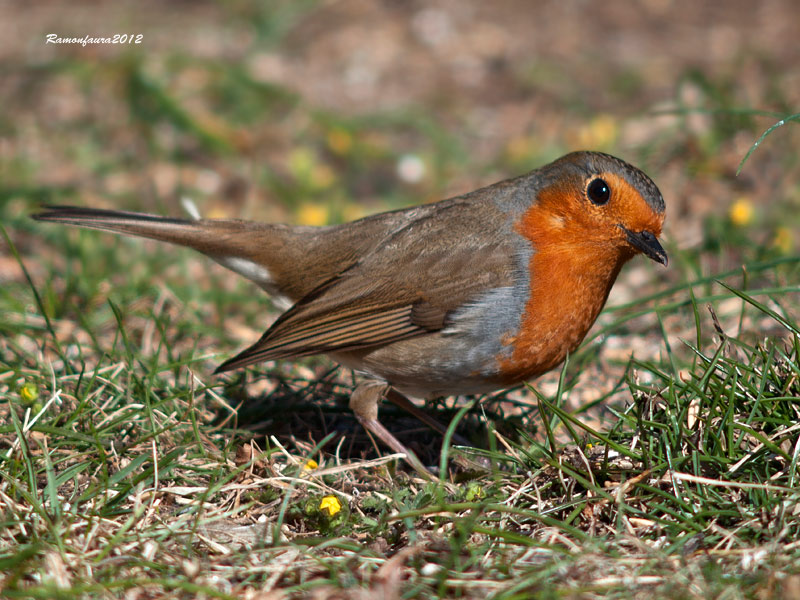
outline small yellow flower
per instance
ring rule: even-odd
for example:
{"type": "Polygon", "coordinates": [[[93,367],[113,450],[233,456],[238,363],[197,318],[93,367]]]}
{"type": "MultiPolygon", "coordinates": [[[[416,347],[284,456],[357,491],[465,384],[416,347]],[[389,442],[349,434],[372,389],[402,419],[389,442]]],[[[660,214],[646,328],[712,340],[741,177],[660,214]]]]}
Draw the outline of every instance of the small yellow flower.
{"type": "Polygon", "coordinates": [[[575,137],[576,146],[583,149],[602,148],[608,148],[612,146],[618,137],[619,129],[617,121],[611,115],[599,115],[587,124],[580,128],[575,137]]]}
{"type": "Polygon", "coordinates": [[[29,382],[23,385],[19,392],[21,397],[24,402],[28,404],[32,403],[38,399],[39,395],[39,391],[38,387],[35,383],[29,382]]]}
{"type": "Polygon", "coordinates": [[[744,197],[739,197],[729,209],[729,217],[734,226],[743,227],[751,223],[754,215],[754,209],[752,204],[748,198],[744,197]]]}
{"type": "Polygon", "coordinates": [[[484,499],[486,496],[486,492],[484,488],[479,483],[475,482],[471,482],[468,486],[465,496],[466,501],[471,502],[475,502],[484,499]]]}
{"type": "Polygon", "coordinates": [[[307,203],[302,205],[299,209],[297,215],[297,219],[300,224],[307,225],[318,226],[327,224],[329,217],[329,211],[326,206],[318,204],[307,203]]]}
{"type": "Polygon", "coordinates": [[[776,229],[774,237],[772,241],[772,246],[779,250],[782,254],[789,254],[792,250],[794,246],[793,234],[789,227],[781,226],[776,229]]]}
{"type": "Polygon", "coordinates": [[[335,153],[341,155],[347,154],[351,149],[353,145],[353,138],[349,131],[342,128],[336,127],[329,131],[326,137],[326,141],[329,148],[335,153]]]}
{"type": "Polygon", "coordinates": [[[318,464],[314,459],[310,459],[305,463],[304,468],[307,470],[313,470],[317,469],[319,465],[318,464]]]}
{"type": "Polygon", "coordinates": [[[342,506],[340,502],[337,497],[332,495],[329,495],[322,498],[319,505],[319,511],[327,511],[328,515],[332,517],[342,510],[342,506]]]}

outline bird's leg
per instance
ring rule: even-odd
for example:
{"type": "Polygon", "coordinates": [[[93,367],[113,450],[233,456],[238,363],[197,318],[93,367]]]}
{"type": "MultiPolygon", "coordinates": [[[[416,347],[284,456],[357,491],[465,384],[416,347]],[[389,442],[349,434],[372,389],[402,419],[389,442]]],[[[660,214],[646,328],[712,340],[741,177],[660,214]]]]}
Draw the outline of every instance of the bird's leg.
{"type": "MultiPolygon", "coordinates": [[[[422,410],[405,396],[393,388],[389,388],[385,393],[385,398],[397,406],[406,411],[431,428],[444,436],[447,431],[447,427],[443,425],[427,413],[422,410]]],[[[472,447],[471,443],[455,432],[452,437],[453,441],[458,445],[472,447]]]]}
{"type": "MultiPolygon", "coordinates": [[[[386,399],[393,403],[397,406],[406,411],[436,431],[445,436],[447,428],[412,402],[404,395],[391,387],[384,392],[386,399]]],[[[455,460],[464,467],[468,469],[473,469],[476,467],[487,469],[491,468],[491,463],[485,457],[469,458],[457,456],[455,460]]],[[[474,448],[472,444],[462,436],[454,432],[451,439],[458,445],[467,447],[474,448]]]]}
{"type": "Polygon", "coordinates": [[[394,451],[405,454],[407,462],[417,471],[427,479],[433,479],[432,475],[413,452],[404,445],[378,421],[378,403],[391,389],[388,384],[378,381],[366,381],[359,384],[351,395],[349,404],[358,420],[366,430],[377,437],[394,451]]]}

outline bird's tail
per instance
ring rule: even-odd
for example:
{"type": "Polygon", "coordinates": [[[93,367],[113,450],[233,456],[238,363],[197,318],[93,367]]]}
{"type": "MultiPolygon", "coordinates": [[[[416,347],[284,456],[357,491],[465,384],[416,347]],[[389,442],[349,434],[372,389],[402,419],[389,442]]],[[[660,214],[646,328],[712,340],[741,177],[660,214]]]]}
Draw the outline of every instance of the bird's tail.
{"type": "Polygon", "coordinates": [[[204,252],[208,249],[207,244],[213,240],[206,221],[170,218],[141,213],[69,206],[47,205],[43,212],[32,215],[33,220],[53,222],[148,238],[193,248],[204,252]]]}
{"type": "MultiPolygon", "coordinates": [[[[132,212],[68,206],[46,206],[44,211],[32,216],[35,220],[60,223],[153,239],[191,248],[206,255],[228,268],[244,276],[275,296],[285,295],[282,262],[293,263],[285,256],[292,246],[286,243],[291,233],[286,227],[240,220],[195,220],[171,218],[132,212]]],[[[289,297],[295,296],[289,283],[289,297]]]]}

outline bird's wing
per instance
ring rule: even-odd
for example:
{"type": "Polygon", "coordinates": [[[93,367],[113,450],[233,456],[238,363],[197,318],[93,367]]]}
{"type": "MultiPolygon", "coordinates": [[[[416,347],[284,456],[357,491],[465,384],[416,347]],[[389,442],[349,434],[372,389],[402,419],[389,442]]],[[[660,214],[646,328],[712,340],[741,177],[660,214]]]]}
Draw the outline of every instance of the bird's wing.
{"type": "Polygon", "coordinates": [[[388,237],[381,246],[307,295],[279,318],[257,343],[220,366],[217,371],[226,371],[265,360],[353,350],[377,346],[443,329],[450,314],[482,293],[501,286],[510,285],[514,272],[515,251],[507,231],[500,231],[504,222],[502,213],[495,214],[485,206],[476,212],[470,205],[455,203],[408,224],[388,237]]]}

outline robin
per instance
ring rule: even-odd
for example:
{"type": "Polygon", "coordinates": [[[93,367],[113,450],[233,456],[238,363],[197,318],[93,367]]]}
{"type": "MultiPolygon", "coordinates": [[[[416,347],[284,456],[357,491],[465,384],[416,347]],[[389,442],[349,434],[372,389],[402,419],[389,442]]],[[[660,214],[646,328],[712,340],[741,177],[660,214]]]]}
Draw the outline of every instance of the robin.
{"type": "Polygon", "coordinates": [[[530,173],[439,202],[370,216],[347,224],[319,227],[268,224],[237,220],[189,220],[110,210],[53,205],[32,218],[150,238],[193,248],[252,281],[288,307],[256,343],[218,366],[218,373],[269,360],[324,354],[364,376],[351,395],[350,405],[362,425],[397,452],[405,453],[413,467],[425,471],[420,461],[378,421],[378,402],[385,397],[420,414],[406,396],[421,398],[483,393],[514,386],[554,368],[581,343],[603,306],[622,266],[639,252],[666,267],[668,256],[659,242],[666,208],[657,186],[642,171],[611,155],[585,151],[571,153],[530,173]]]}

